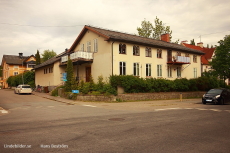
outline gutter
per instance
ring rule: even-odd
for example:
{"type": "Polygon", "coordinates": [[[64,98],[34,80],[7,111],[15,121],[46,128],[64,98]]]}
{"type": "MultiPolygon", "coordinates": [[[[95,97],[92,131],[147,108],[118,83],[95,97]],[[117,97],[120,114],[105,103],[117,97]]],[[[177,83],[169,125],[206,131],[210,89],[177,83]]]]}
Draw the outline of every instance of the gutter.
{"type": "Polygon", "coordinates": [[[113,64],[114,66],[113,61],[113,45],[115,41],[113,41],[111,46],[112,48],[112,77],[113,75],[113,64]]]}

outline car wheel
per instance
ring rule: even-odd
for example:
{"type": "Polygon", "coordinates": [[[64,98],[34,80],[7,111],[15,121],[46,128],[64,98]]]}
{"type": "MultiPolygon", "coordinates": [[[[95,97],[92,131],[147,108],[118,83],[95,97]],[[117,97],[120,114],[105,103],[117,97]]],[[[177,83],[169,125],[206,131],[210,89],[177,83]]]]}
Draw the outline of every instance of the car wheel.
{"type": "Polygon", "coordinates": [[[14,89],[14,93],[17,94],[15,90],[14,89]]]}
{"type": "Polygon", "coordinates": [[[201,102],[204,104],[206,104],[206,102],[204,101],[201,102]]]}
{"type": "Polygon", "coordinates": [[[221,105],[224,105],[224,99],[221,99],[220,102],[221,105]]]}

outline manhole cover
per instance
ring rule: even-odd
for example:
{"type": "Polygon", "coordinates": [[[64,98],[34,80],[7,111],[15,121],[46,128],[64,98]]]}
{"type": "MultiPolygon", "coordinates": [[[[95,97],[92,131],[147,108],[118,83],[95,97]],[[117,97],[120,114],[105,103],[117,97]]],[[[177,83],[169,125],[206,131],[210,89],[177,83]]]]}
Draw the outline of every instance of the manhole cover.
{"type": "Polygon", "coordinates": [[[122,118],[111,118],[108,120],[113,121],[122,121],[126,119],[122,118]]]}

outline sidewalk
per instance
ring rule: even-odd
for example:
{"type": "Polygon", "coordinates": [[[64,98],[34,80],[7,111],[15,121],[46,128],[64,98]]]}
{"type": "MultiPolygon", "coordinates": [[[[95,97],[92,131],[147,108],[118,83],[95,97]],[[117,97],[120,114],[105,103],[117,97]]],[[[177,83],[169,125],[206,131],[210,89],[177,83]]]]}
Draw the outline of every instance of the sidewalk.
{"type": "Polygon", "coordinates": [[[51,94],[45,93],[33,92],[34,95],[59,102],[68,104],[73,105],[80,105],[96,107],[112,109],[123,110],[148,110],[166,108],[193,108],[198,106],[196,105],[201,105],[202,107],[201,98],[197,99],[182,99],[182,101],[179,100],[181,99],[167,100],[161,100],[145,101],[125,102],[92,102],[76,101],[60,97],[56,97],[49,95],[51,94]]]}

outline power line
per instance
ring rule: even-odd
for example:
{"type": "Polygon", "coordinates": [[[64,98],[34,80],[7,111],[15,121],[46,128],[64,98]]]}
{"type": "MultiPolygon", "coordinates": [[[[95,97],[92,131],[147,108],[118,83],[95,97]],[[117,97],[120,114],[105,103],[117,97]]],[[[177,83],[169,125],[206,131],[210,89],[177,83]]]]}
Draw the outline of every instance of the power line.
{"type": "Polygon", "coordinates": [[[0,24],[4,25],[17,26],[31,27],[58,27],[62,28],[63,27],[72,27],[83,26],[85,25],[76,25],[68,26],[70,25],[62,26],[49,26],[45,25],[47,26],[35,25],[26,25],[18,24],[4,23],[0,23],[0,24]]]}

